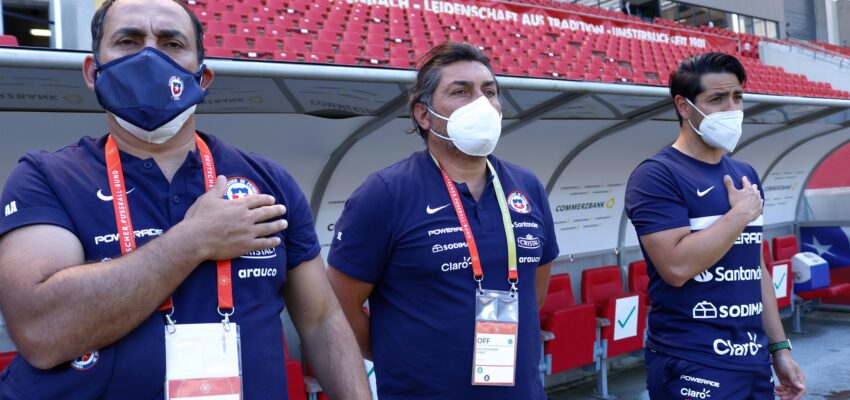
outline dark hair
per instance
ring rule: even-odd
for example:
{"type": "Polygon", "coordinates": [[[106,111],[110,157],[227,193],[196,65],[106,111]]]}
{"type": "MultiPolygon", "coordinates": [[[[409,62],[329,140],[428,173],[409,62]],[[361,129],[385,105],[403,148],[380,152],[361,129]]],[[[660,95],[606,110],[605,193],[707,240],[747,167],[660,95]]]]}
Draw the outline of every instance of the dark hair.
{"type": "Polygon", "coordinates": [[[427,138],[427,132],[417,122],[414,113],[415,105],[421,103],[432,109],[433,94],[441,79],[441,72],[444,67],[459,61],[471,61],[480,62],[494,75],[493,69],[487,56],[478,48],[467,43],[461,43],[449,41],[435,46],[419,60],[416,80],[409,90],[408,105],[410,116],[414,126],[408,133],[418,132],[423,139],[427,138]]]}
{"type": "MultiPolygon", "coordinates": [[[[106,0],[95,13],[91,22],[92,48],[92,52],[97,60],[101,43],[103,32],[106,15],[109,8],[118,0],[106,0]]],[[[198,64],[202,64],[205,57],[203,42],[204,31],[203,26],[197,16],[182,1],[173,0],[178,4],[186,11],[190,18],[195,32],[198,64]]]]}
{"type": "MultiPolygon", "coordinates": [[[[691,56],[683,60],[676,70],[672,71],[670,75],[670,91],[671,97],[675,100],[676,95],[680,95],[688,99],[692,102],[695,102],[695,98],[705,90],[702,86],[701,79],[703,75],[711,73],[731,73],[735,75],[742,86],[746,81],[746,72],[743,66],[738,59],[733,56],[722,53],[711,52],[691,56]]],[[[681,115],[677,112],[677,117],[681,126],[683,122],[681,115]]]]}

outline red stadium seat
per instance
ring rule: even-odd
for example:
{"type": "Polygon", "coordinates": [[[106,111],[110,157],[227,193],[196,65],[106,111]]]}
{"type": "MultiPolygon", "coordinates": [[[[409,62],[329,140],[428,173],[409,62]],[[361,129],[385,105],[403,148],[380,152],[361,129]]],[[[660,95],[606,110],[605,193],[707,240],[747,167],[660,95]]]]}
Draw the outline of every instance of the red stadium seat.
{"type": "Polygon", "coordinates": [[[607,357],[611,357],[637,350],[642,349],[646,319],[646,306],[641,294],[633,292],[624,293],[621,271],[619,266],[608,266],[583,270],[581,288],[583,302],[594,305],[597,317],[609,320],[609,325],[602,327],[602,339],[608,340],[608,348],[607,357]],[[616,316],[616,304],[618,300],[622,300],[635,296],[639,297],[637,306],[634,311],[632,318],[637,318],[637,330],[634,335],[614,340],[615,324],[623,325],[629,323],[625,316],[619,319],[616,316]]]}
{"type": "Polygon", "coordinates": [[[5,370],[7,366],[11,363],[16,356],[18,352],[6,352],[4,353],[0,353],[0,371],[1,371],[5,370]]]}
{"type": "Polygon", "coordinates": [[[795,254],[799,253],[799,249],[795,235],[787,235],[773,238],[773,260],[790,260],[795,254]]]}
{"type": "Polygon", "coordinates": [[[648,288],[649,278],[647,272],[647,265],[645,260],[638,260],[629,264],[628,269],[628,288],[630,292],[634,292],[642,294],[645,298],[647,307],[651,302],[648,293],[648,288]]]}
{"type": "Polygon", "coordinates": [[[541,329],[554,334],[554,338],[544,343],[544,354],[550,367],[549,373],[556,373],[592,363],[594,359],[594,348],[596,325],[594,307],[588,304],[575,304],[570,277],[567,273],[551,276],[546,299],[543,307],[540,311],[541,329]]]}
{"type": "Polygon", "coordinates": [[[773,258],[771,254],[769,242],[767,240],[763,240],[762,243],[762,257],[765,264],[766,265],[772,262],[773,262],[773,258]]]}
{"type": "Polygon", "coordinates": [[[230,49],[219,47],[214,47],[212,48],[206,48],[205,53],[206,57],[229,58],[234,58],[234,52],[230,49]]]}

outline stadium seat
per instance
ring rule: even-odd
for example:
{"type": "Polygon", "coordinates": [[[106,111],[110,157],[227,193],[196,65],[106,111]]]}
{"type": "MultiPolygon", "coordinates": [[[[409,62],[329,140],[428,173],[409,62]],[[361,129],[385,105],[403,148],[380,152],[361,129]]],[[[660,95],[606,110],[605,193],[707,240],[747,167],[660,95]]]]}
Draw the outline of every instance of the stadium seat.
{"type": "Polygon", "coordinates": [[[18,352],[3,352],[5,353],[0,353],[0,371],[2,371],[6,369],[6,368],[12,361],[16,356],[18,352]]]}
{"type": "MultiPolygon", "coordinates": [[[[794,317],[792,332],[799,333],[803,333],[801,318],[804,308],[811,302],[827,298],[850,295],[850,283],[832,283],[829,287],[799,292],[795,291],[793,294],[799,297],[799,301],[794,304],[793,319],[794,317]]],[[[773,252],[774,264],[783,262],[788,263],[790,272],[791,258],[799,252],[799,248],[796,235],[786,235],[773,238],[773,252]]]]}
{"type": "Polygon", "coordinates": [[[772,248],[773,247],[773,260],[790,260],[795,254],[799,253],[799,247],[797,243],[797,239],[795,235],[787,235],[773,238],[772,248]]]}
{"type": "Polygon", "coordinates": [[[634,292],[625,293],[623,289],[623,283],[620,266],[606,266],[597,268],[586,269],[582,271],[581,293],[583,302],[594,305],[597,318],[597,339],[600,347],[599,351],[601,356],[598,368],[600,375],[598,379],[597,395],[607,399],[608,394],[607,385],[607,359],[643,348],[646,322],[646,305],[642,295],[634,292]]]}
{"type": "Polygon", "coordinates": [[[556,373],[574,368],[594,362],[596,333],[595,311],[593,306],[588,304],[575,304],[572,286],[569,274],[553,275],[550,279],[546,300],[540,312],[541,327],[544,331],[551,332],[555,337],[544,343],[544,354],[547,365],[548,374],[556,373]]]}
{"type": "Polygon", "coordinates": [[[628,288],[630,292],[634,292],[642,294],[645,298],[647,307],[651,304],[651,301],[648,294],[648,286],[649,278],[647,272],[647,265],[645,260],[638,260],[629,264],[628,269],[628,288]]]}
{"type": "Polygon", "coordinates": [[[766,265],[771,264],[769,263],[773,262],[773,258],[770,249],[770,245],[768,241],[763,239],[762,244],[762,257],[765,264],[766,265]]]}
{"type": "Polygon", "coordinates": [[[605,267],[593,268],[582,271],[582,299],[584,303],[593,304],[596,310],[596,316],[610,320],[611,324],[603,328],[603,339],[609,339],[609,347],[608,356],[610,357],[641,349],[643,345],[643,331],[645,327],[645,305],[642,300],[636,309],[638,320],[638,333],[633,335],[614,341],[614,329],[613,325],[615,318],[615,301],[636,296],[643,297],[638,293],[632,292],[626,293],[623,288],[620,266],[607,266],[605,267]]]}

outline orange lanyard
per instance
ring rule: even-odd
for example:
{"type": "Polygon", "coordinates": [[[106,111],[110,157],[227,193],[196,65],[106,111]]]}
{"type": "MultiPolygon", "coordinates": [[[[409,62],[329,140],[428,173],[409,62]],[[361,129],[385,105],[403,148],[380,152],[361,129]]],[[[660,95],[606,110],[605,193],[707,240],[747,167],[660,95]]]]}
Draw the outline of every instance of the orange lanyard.
{"type": "MultiPolygon", "coordinates": [[[[473,269],[474,279],[478,284],[480,290],[484,275],[476,243],[467,217],[461,200],[455,184],[440,166],[436,159],[432,154],[432,158],[435,162],[440,170],[446,187],[451,199],[453,207],[457,216],[470,252],[470,257],[473,269]]],[[[512,287],[512,291],[516,291],[516,284],[518,281],[518,275],[516,258],[515,241],[512,225],[509,213],[507,209],[507,201],[498,176],[493,166],[488,159],[487,164],[490,171],[493,176],[493,182],[504,225],[508,247],[508,279],[512,287]]]]}
{"type": "MultiPolygon", "coordinates": [[[[122,254],[123,256],[137,248],[136,244],[123,173],[119,151],[113,137],[109,135],[106,142],[105,151],[106,164],[111,193],[113,198],[113,205],[122,254]]],[[[218,260],[217,265],[217,272],[218,312],[227,319],[234,309],[232,289],[231,260],[218,260]]],[[[203,168],[206,192],[214,186],[217,177],[211,152],[199,135],[195,134],[195,138],[203,168]]],[[[170,296],[158,309],[167,313],[166,318],[172,323],[170,316],[174,310],[172,298],[170,296]]]]}

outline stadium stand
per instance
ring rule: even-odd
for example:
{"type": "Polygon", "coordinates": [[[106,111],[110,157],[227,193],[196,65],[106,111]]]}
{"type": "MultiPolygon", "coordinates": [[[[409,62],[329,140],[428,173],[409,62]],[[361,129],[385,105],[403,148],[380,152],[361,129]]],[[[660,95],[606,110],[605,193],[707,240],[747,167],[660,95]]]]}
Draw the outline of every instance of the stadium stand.
{"type": "MultiPolygon", "coordinates": [[[[209,57],[216,57],[400,68],[413,68],[417,59],[435,44],[448,40],[470,42],[487,51],[498,74],[532,77],[666,86],[669,74],[678,61],[689,55],[707,50],[676,46],[666,43],[641,41],[607,34],[587,34],[581,31],[556,30],[546,25],[531,27],[515,23],[492,24],[486,21],[455,15],[428,13],[418,9],[387,8],[355,2],[324,0],[315,2],[299,0],[248,0],[236,3],[213,0],[202,2],[192,0],[189,4],[207,27],[206,50],[209,57]]],[[[762,64],[758,59],[758,42],[764,38],[709,27],[699,28],[680,25],[672,21],[656,19],[652,25],[618,11],[546,0],[531,0],[522,5],[555,10],[638,25],[663,26],[682,31],[735,39],[739,44],[739,55],[750,73],[745,90],[754,93],[811,97],[850,98],[850,93],[833,89],[828,83],[810,81],[802,75],[786,73],[782,68],[762,64]]],[[[509,6],[516,3],[500,2],[509,6]]]]}

